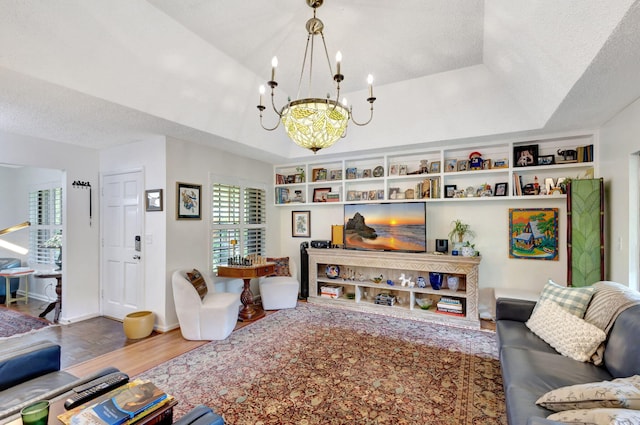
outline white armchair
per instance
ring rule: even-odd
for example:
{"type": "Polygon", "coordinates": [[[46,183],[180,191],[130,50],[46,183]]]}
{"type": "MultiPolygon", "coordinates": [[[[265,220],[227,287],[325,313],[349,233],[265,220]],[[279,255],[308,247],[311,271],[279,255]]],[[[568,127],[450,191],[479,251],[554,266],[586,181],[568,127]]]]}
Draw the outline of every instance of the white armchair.
{"type": "Polygon", "coordinates": [[[172,283],[175,306],[182,335],[187,340],[224,340],[231,334],[237,323],[239,308],[241,304],[239,293],[215,292],[215,287],[206,280],[207,292],[202,300],[197,290],[187,278],[187,273],[192,270],[181,269],[174,272],[172,276],[172,283]]]}
{"type": "Polygon", "coordinates": [[[288,262],[289,272],[290,276],[281,276],[283,275],[263,277],[259,279],[259,285],[263,309],[266,310],[274,310],[292,308],[297,307],[297,302],[300,284],[297,278],[297,267],[295,261],[289,257],[288,262]]]}

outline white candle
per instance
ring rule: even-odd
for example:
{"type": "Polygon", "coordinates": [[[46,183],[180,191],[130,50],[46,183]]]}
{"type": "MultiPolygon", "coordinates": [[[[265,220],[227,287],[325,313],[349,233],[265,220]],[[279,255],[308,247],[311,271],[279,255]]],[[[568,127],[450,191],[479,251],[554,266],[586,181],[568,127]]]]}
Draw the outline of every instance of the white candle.
{"type": "Polygon", "coordinates": [[[272,68],[271,81],[275,81],[275,71],[278,64],[278,61],[276,56],[273,56],[271,64],[272,64],[272,68]]]}
{"type": "Polygon", "coordinates": [[[340,74],[341,69],[340,71],[341,65],[342,55],[340,51],[339,50],[336,54],[336,59],[337,69],[336,74],[340,74]]]}
{"type": "Polygon", "coordinates": [[[265,88],[264,85],[260,85],[259,90],[260,95],[259,100],[260,100],[259,105],[262,106],[263,104],[263,96],[265,92],[265,88]]]}
{"type": "Polygon", "coordinates": [[[373,77],[370,73],[367,78],[367,81],[369,85],[369,97],[373,97],[373,89],[372,85],[373,81],[373,77]]]}

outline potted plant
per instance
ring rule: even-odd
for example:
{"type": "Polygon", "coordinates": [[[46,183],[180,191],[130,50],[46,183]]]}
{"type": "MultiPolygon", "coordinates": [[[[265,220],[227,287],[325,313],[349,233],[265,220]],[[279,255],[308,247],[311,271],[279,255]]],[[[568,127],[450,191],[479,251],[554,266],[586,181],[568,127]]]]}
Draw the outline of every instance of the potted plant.
{"type": "Polygon", "coordinates": [[[464,241],[464,237],[467,235],[471,237],[475,236],[475,233],[470,229],[470,225],[463,223],[459,218],[451,223],[452,224],[452,228],[448,236],[451,241],[454,245],[454,249],[461,247],[464,241]]]}
{"type": "Polygon", "coordinates": [[[471,257],[476,256],[476,254],[475,245],[470,243],[469,241],[465,241],[460,250],[462,255],[463,256],[467,257],[471,257]]]}

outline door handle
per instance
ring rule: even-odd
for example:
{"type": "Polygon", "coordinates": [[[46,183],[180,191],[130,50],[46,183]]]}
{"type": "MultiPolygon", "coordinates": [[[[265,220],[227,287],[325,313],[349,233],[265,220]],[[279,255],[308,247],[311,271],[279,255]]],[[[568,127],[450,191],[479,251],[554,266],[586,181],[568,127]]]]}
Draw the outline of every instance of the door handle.
{"type": "Polygon", "coordinates": [[[134,259],[138,260],[142,258],[141,257],[140,255],[134,255],[133,258],[134,259]]]}

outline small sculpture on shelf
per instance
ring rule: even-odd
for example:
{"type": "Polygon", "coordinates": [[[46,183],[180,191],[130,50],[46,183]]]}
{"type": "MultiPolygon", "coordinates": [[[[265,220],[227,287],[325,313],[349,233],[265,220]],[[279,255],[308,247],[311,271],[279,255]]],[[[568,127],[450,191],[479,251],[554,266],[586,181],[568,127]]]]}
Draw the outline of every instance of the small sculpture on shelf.
{"type": "Polygon", "coordinates": [[[407,278],[404,273],[402,273],[399,278],[400,282],[403,287],[408,285],[411,281],[411,276],[410,276],[407,278]]]}

